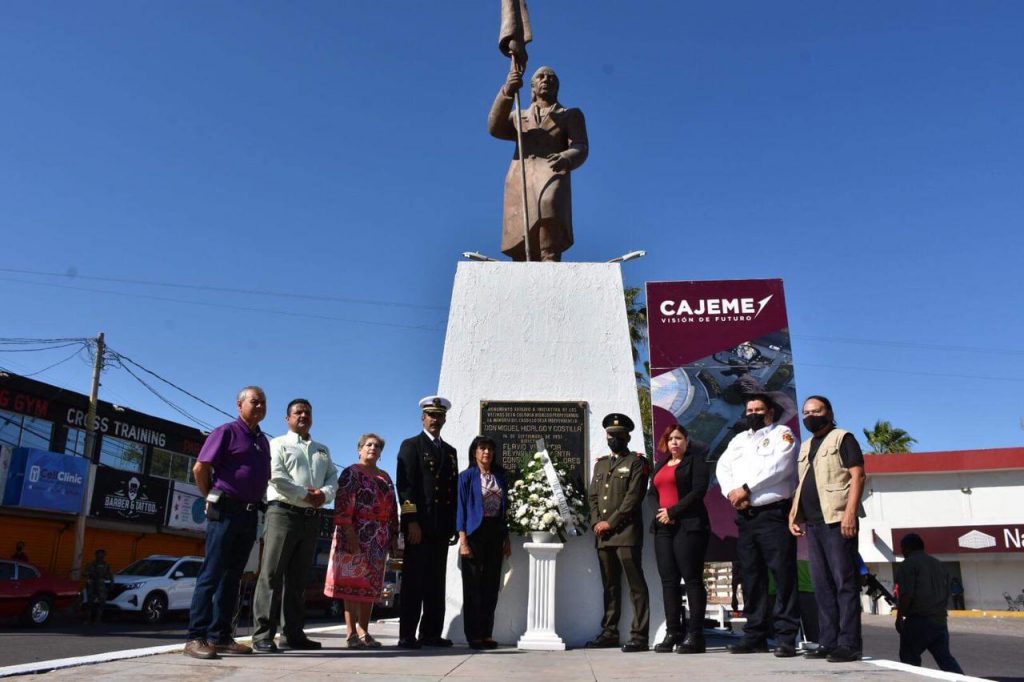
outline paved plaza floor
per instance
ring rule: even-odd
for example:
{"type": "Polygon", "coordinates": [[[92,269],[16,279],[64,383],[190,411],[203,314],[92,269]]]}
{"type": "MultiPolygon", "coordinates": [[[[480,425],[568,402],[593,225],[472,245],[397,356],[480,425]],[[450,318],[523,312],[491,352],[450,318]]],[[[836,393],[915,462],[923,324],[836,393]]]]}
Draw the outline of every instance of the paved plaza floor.
{"type": "MultiPolygon", "coordinates": [[[[164,653],[88,663],[82,662],[41,673],[24,670],[35,679],[55,680],[154,681],[286,680],[290,682],[337,680],[534,680],[538,681],[673,680],[698,681],[732,679],[781,680],[796,677],[800,680],[875,680],[879,682],[922,679],[922,674],[941,679],[971,679],[903,666],[899,663],[867,660],[844,665],[800,658],[780,659],[768,654],[734,655],[725,651],[726,637],[710,637],[708,654],[691,656],[650,652],[627,654],[614,650],[573,650],[561,652],[525,652],[509,647],[479,653],[460,645],[449,649],[426,649],[414,651],[396,650],[397,624],[381,623],[370,629],[385,647],[375,650],[346,650],[343,627],[324,628],[313,636],[325,645],[318,651],[224,657],[213,661],[200,661],[182,655],[179,644],[159,650],[175,649],[164,653]]],[[[12,668],[0,669],[8,675],[18,672],[12,668]]],[[[20,674],[7,679],[24,679],[20,674]]]]}

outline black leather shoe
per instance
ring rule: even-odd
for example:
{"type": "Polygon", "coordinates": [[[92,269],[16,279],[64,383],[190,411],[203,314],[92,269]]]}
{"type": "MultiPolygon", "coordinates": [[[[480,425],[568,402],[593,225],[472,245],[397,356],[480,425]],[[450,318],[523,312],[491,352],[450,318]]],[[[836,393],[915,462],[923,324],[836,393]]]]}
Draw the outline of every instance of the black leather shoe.
{"type": "Polygon", "coordinates": [[[252,643],[253,650],[258,653],[278,653],[280,650],[273,640],[259,640],[252,643]]]}
{"type": "Polygon", "coordinates": [[[731,654],[741,654],[764,653],[768,652],[767,644],[763,642],[759,643],[750,641],[740,641],[742,642],[726,647],[731,654]]]}
{"type": "Polygon", "coordinates": [[[484,649],[490,650],[497,649],[499,645],[497,641],[489,638],[482,640],[482,644],[484,649]]]}
{"type": "Polygon", "coordinates": [[[649,646],[647,640],[632,640],[621,646],[621,652],[628,653],[649,651],[649,646]]]}
{"type": "Polygon", "coordinates": [[[778,644],[773,651],[775,657],[783,658],[794,657],[798,655],[794,646],[785,644],[778,644]]]}
{"type": "Polygon", "coordinates": [[[658,653],[669,653],[682,641],[680,637],[677,633],[667,633],[664,639],[653,647],[653,650],[658,653]]]}
{"type": "Polygon", "coordinates": [[[830,656],[834,649],[820,646],[812,651],[805,652],[803,657],[810,659],[826,659],[830,656]]]}
{"type": "Polygon", "coordinates": [[[853,650],[843,646],[837,646],[827,657],[827,662],[852,662],[860,660],[862,657],[862,652],[853,650]]]}
{"type": "Polygon", "coordinates": [[[602,633],[599,636],[585,644],[585,648],[590,648],[594,649],[601,648],[615,648],[619,647],[619,643],[618,636],[608,633],[602,633]]]}
{"type": "Polygon", "coordinates": [[[296,650],[318,650],[322,648],[321,642],[305,638],[297,641],[288,640],[287,643],[288,648],[296,650]]]}
{"type": "Polygon", "coordinates": [[[417,640],[409,638],[400,638],[397,643],[397,647],[401,649],[414,650],[421,649],[421,644],[417,640]]]}
{"type": "Polygon", "coordinates": [[[422,646],[435,647],[453,647],[453,641],[442,637],[432,637],[419,640],[422,646]]]}
{"type": "Polygon", "coordinates": [[[676,647],[676,654],[702,654],[706,652],[706,644],[703,636],[687,635],[683,642],[676,647]]]}

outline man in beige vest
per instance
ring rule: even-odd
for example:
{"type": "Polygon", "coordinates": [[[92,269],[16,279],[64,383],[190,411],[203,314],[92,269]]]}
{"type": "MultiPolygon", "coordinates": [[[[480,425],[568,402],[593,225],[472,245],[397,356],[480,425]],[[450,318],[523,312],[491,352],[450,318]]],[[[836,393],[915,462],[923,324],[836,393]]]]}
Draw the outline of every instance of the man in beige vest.
{"type": "Polygon", "coordinates": [[[798,460],[798,484],[789,516],[790,531],[797,537],[806,534],[800,523],[806,524],[812,576],[818,607],[819,631],[819,648],[808,654],[808,658],[825,658],[830,662],[848,662],[860,659],[862,650],[858,561],[858,515],[862,515],[861,500],[865,478],[863,454],[854,436],[847,431],[837,428],[831,403],[824,396],[810,396],[803,405],[803,424],[814,436],[802,444],[798,460]]]}

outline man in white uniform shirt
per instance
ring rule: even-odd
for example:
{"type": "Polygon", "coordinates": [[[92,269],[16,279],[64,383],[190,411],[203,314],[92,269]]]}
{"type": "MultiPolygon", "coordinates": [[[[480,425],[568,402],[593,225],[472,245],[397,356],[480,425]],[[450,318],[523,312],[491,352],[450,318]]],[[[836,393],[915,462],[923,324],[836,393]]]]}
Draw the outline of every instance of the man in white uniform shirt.
{"type": "Polygon", "coordinates": [[[737,511],[736,521],[738,528],[737,553],[741,568],[745,615],[744,636],[740,643],[728,647],[735,654],[768,652],[769,612],[768,572],[774,580],[776,593],[772,623],[776,640],[775,657],[796,656],[796,640],[799,624],[795,539],[788,531],[788,514],[797,481],[797,439],[787,426],[774,423],[775,409],[768,396],[758,394],[748,397],[746,404],[746,430],[733,438],[717,464],[717,476],[722,492],[737,511]]]}
{"type": "Polygon", "coordinates": [[[326,446],[311,439],[312,409],[309,401],[301,398],[290,401],[287,410],[288,433],[270,441],[271,477],[267,492],[268,505],[262,562],[253,605],[256,626],[253,636],[253,647],[257,652],[272,653],[278,650],[274,638],[283,611],[283,634],[289,648],[302,650],[319,649],[321,644],[308,638],[303,630],[305,614],[304,595],[308,572],[313,562],[319,533],[320,517],[318,509],[327,502],[333,502],[337,488],[338,473],[326,446]]]}

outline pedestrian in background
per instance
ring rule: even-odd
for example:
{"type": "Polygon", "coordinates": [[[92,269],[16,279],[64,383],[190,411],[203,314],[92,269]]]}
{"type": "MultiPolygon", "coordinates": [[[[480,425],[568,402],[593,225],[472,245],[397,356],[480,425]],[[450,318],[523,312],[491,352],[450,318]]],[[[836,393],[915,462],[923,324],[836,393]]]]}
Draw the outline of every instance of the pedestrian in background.
{"type": "Polygon", "coordinates": [[[256,652],[274,652],[278,650],[274,640],[279,621],[283,623],[282,629],[287,647],[299,650],[313,650],[321,648],[320,642],[312,640],[304,633],[305,613],[305,586],[318,541],[320,521],[319,508],[336,496],[338,474],[326,445],[311,439],[310,431],[313,423],[312,407],[307,399],[298,398],[291,401],[286,408],[287,434],[270,440],[271,476],[267,490],[268,508],[266,513],[262,562],[255,593],[253,610],[256,625],[252,640],[256,652]]]}
{"type": "Polygon", "coordinates": [[[30,563],[29,559],[25,551],[25,541],[18,541],[16,544],[15,552],[11,555],[11,559],[17,561],[21,561],[26,563],[30,563]]]}
{"type": "Polygon", "coordinates": [[[661,579],[666,626],[666,638],[654,647],[654,651],[687,654],[705,653],[706,648],[703,631],[707,597],[703,576],[704,563],[710,535],[710,523],[704,500],[709,484],[709,469],[702,451],[690,446],[689,434],[683,426],[676,424],[665,430],[658,443],[658,451],[669,457],[655,468],[648,497],[656,503],[657,511],[650,528],[654,534],[655,552],[659,575],[661,579]],[[680,587],[680,579],[684,580],[690,619],[687,625],[681,606],[682,591],[680,587]]]}
{"type": "Polygon", "coordinates": [[[84,568],[83,575],[86,581],[87,595],[87,604],[86,623],[95,624],[102,621],[103,611],[107,600],[109,587],[113,581],[113,572],[106,560],[106,553],[104,549],[96,549],[93,560],[84,568]]]}
{"type": "Polygon", "coordinates": [[[900,662],[920,667],[922,660],[921,654],[926,650],[930,652],[941,670],[958,674],[964,674],[958,662],[950,653],[950,640],[947,621],[947,605],[950,581],[949,574],[939,561],[926,553],[923,540],[917,533],[909,533],[901,539],[900,548],[905,560],[897,565],[895,579],[898,597],[895,626],[900,638],[900,662]]]}
{"type": "Polygon", "coordinates": [[[328,597],[344,600],[345,619],[348,631],[347,646],[353,649],[377,648],[382,645],[367,632],[373,605],[381,598],[388,555],[397,551],[398,517],[394,486],[388,474],[377,467],[385,442],[378,434],[368,433],[360,437],[358,444],[359,462],[344,469],[339,479],[335,501],[335,529],[324,592],[328,597]]]}
{"type": "Polygon", "coordinates": [[[798,484],[789,515],[790,532],[797,537],[806,534],[800,524],[805,523],[812,577],[818,608],[818,648],[806,654],[807,658],[824,658],[831,662],[853,662],[862,657],[861,612],[858,549],[858,517],[863,515],[861,501],[865,479],[863,454],[853,434],[837,427],[831,402],[823,396],[811,396],[803,404],[803,424],[813,437],[802,444],[798,460],[798,484]]]}
{"type": "Polygon", "coordinates": [[[270,445],[259,425],[266,415],[266,395],[258,386],[247,386],[240,391],[237,398],[239,418],[212,431],[204,443],[193,469],[196,485],[207,500],[207,525],[204,561],[196,580],[190,611],[190,619],[184,655],[201,659],[215,659],[220,654],[253,654],[252,647],[234,641],[232,626],[237,605],[241,577],[256,538],[258,515],[270,478],[270,445]]]}
{"type": "Polygon", "coordinates": [[[462,573],[464,629],[469,646],[474,649],[495,649],[499,644],[492,638],[495,613],[501,581],[501,559],[510,555],[511,548],[505,514],[508,491],[505,471],[496,460],[496,443],[486,436],[477,436],[470,445],[468,458],[469,466],[459,475],[456,529],[459,535],[460,569],[462,573]]]}

